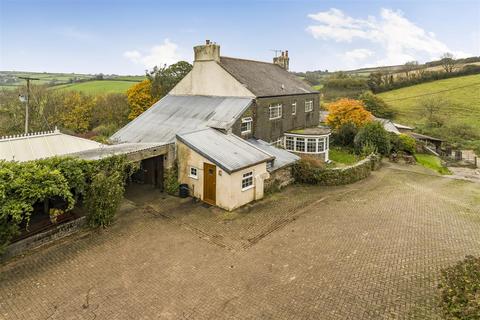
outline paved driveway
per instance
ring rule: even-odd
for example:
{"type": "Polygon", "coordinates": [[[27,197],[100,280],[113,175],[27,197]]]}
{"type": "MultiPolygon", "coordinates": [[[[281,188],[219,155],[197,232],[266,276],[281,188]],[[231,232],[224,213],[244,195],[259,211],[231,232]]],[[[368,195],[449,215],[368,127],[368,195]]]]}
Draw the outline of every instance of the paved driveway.
{"type": "Polygon", "coordinates": [[[140,190],[132,191],[122,207],[118,222],[109,229],[78,234],[66,240],[0,266],[0,318],[9,319],[434,319],[439,318],[436,284],[440,269],[455,262],[468,254],[480,255],[480,190],[478,184],[411,172],[388,167],[380,170],[364,181],[342,188],[293,186],[264,200],[230,214],[189,200],[182,200],[140,190]]]}

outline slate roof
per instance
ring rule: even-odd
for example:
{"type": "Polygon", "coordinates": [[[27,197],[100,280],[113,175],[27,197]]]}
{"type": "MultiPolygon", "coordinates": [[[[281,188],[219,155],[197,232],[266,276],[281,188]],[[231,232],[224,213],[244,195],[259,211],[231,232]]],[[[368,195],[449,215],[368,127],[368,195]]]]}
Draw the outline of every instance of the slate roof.
{"type": "Polygon", "coordinates": [[[220,57],[220,65],[229,73],[241,83],[249,90],[258,97],[275,96],[299,94],[312,93],[319,93],[310,88],[310,86],[291,73],[285,70],[276,64],[258,61],[249,60],[227,57],[220,57]]]}
{"type": "Polygon", "coordinates": [[[150,108],[114,134],[110,139],[113,143],[122,143],[126,142],[130,143],[173,142],[177,133],[183,133],[205,128],[212,127],[227,130],[233,125],[236,119],[242,115],[252,102],[252,98],[228,97],[198,96],[192,95],[184,96],[174,95],[167,95],[157,102],[150,108]]]}
{"type": "Polygon", "coordinates": [[[268,168],[268,172],[273,172],[284,167],[294,163],[300,159],[300,157],[292,153],[280,148],[271,145],[265,141],[258,139],[249,139],[248,142],[249,142],[258,148],[271,155],[275,157],[272,167],[268,168]]]}
{"type": "Polygon", "coordinates": [[[243,139],[233,134],[225,134],[215,129],[209,128],[187,133],[177,134],[177,139],[185,144],[190,148],[217,165],[228,173],[238,171],[263,162],[274,160],[273,156],[265,152],[243,139]]]}
{"type": "Polygon", "coordinates": [[[0,140],[0,160],[15,161],[21,162],[65,155],[75,152],[93,149],[103,146],[102,144],[91,140],[65,134],[57,130],[47,132],[33,133],[26,135],[3,137],[0,140]]]}

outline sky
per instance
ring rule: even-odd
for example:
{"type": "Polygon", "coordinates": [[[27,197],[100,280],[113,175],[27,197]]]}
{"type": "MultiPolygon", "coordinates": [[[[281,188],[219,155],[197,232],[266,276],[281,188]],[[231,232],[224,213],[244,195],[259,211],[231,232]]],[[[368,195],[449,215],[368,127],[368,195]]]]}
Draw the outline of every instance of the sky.
{"type": "Polygon", "coordinates": [[[193,61],[193,46],[201,44],[207,39],[217,42],[221,47],[221,55],[271,62],[276,50],[289,50],[290,69],[294,71],[321,70],[346,70],[364,67],[402,64],[413,59],[422,62],[435,60],[448,51],[456,57],[480,56],[480,0],[424,0],[392,1],[382,0],[316,1],[310,0],[219,1],[75,0],[0,0],[0,70],[120,74],[142,74],[155,65],[172,64],[179,60],[193,61]]]}

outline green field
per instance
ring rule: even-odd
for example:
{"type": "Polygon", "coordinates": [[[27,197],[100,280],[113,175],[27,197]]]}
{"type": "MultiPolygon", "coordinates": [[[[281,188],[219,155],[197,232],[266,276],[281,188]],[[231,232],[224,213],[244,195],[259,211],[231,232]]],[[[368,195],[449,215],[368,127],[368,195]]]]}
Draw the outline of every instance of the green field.
{"type": "Polygon", "coordinates": [[[14,89],[25,84],[25,80],[18,78],[27,76],[39,79],[31,82],[35,85],[46,85],[53,88],[76,90],[91,94],[118,92],[124,92],[132,85],[145,79],[145,75],[127,75],[123,76],[117,75],[104,75],[104,80],[95,80],[97,76],[93,74],[59,73],[47,73],[15,71],[0,71],[0,89],[14,89]]]}
{"type": "Polygon", "coordinates": [[[420,105],[423,99],[430,97],[439,97],[450,101],[454,104],[447,110],[441,110],[439,115],[443,115],[449,122],[464,123],[469,124],[480,129],[480,75],[473,75],[469,76],[465,76],[431,82],[394,90],[379,94],[394,110],[397,114],[394,121],[404,124],[415,126],[420,125],[424,123],[422,106],[420,105]]]}
{"type": "Polygon", "coordinates": [[[425,154],[416,154],[415,157],[418,163],[419,164],[427,168],[435,171],[443,175],[448,175],[452,173],[445,167],[441,164],[441,159],[433,155],[425,154]]]}
{"type": "Polygon", "coordinates": [[[125,93],[129,88],[138,82],[132,81],[127,81],[105,80],[93,80],[95,81],[90,81],[78,83],[61,85],[52,87],[57,89],[74,90],[93,95],[107,93],[125,93]]]}

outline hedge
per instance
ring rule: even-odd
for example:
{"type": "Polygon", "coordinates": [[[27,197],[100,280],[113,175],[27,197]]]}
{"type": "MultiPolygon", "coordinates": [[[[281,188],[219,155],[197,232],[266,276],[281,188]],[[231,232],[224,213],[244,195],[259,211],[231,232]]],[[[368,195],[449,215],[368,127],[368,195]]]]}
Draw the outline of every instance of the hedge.
{"type": "Polygon", "coordinates": [[[129,163],[124,156],[114,156],[96,161],[91,161],[65,157],[57,157],[41,160],[20,163],[14,162],[0,161],[0,256],[14,236],[20,234],[23,224],[27,229],[35,205],[49,199],[62,199],[65,204],[60,208],[52,208],[49,213],[52,220],[56,221],[56,216],[72,209],[83,199],[83,205],[88,209],[87,216],[90,226],[105,226],[112,222],[113,216],[123,195],[124,185],[126,180],[137,167],[133,164],[129,163]]]}
{"type": "Polygon", "coordinates": [[[442,276],[438,285],[441,295],[441,307],[446,319],[472,319],[480,319],[480,257],[468,256],[465,259],[450,267],[442,270],[442,276]]]}
{"type": "Polygon", "coordinates": [[[310,184],[322,185],[329,186],[349,184],[363,179],[369,176],[372,170],[375,170],[379,168],[381,161],[381,156],[372,153],[371,155],[351,166],[340,168],[327,168],[314,166],[311,162],[305,160],[301,160],[296,163],[293,168],[293,174],[296,182],[310,184]]]}

